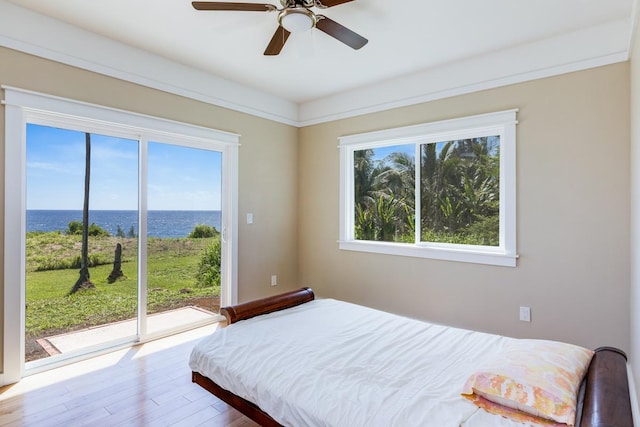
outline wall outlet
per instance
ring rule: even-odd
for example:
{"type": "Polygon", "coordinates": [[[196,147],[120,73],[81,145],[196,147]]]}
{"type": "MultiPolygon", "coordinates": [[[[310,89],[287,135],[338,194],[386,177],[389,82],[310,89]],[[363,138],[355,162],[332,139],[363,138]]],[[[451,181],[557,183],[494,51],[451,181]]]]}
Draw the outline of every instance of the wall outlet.
{"type": "Polygon", "coordinates": [[[272,275],[271,278],[271,286],[277,286],[277,275],[272,275]]]}
{"type": "Polygon", "coordinates": [[[527,322],[531,322],[531,311],[530,307],[522,306],[520,308],[520,321],[527,322]]]}

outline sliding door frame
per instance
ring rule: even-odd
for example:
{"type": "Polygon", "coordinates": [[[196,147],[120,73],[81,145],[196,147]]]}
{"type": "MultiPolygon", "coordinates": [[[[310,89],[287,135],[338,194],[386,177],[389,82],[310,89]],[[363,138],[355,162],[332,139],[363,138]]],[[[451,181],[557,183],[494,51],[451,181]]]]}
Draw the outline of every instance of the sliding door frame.
{"type": "MultiPolygon", "coordinates": [[[[221,306],[237,303],[238,171],[239,135],[188,124],[14,88],[2,85],[5,95],[5,189],[4,246],[4,316],[1,385],[15,383],[25,375],[70,362],[62,358],[57,361],[25,371],[25,299],[26,263],[25,259],[26,209],[26,123],[32,123],[137,140],[139,145],[139,211],[141,221],[139,225],[139,286],[138,341],[143,342],[162,336],[158,334],[150,336],[146,333],[146,272],[140,271],[146,268],[146,223],[142,223],[147,211],[146,188],[147,155],[146,150],[149,140],[222,152],[222,216],[221,221],[222,249],[221,306]]],[[[74,361],[130,345],[131,341],[124,340],[106,348],[91,348],[90,352],[74,355],[74,361]]]]}

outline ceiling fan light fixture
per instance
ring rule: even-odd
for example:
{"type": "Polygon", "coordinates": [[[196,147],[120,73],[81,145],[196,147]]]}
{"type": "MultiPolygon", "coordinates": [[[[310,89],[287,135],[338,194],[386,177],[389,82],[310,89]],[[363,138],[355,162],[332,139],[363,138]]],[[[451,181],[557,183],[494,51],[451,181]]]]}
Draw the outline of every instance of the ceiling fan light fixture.
{"type": "Polygon", "coordinates": [[[281,12],[278,18],[279,24],[291,33],[297,33],[309,30],[315,26],[316,22],[316,16],[309,10],[302,8],[289,8],[291,9],[286,9],[281,12]]]}

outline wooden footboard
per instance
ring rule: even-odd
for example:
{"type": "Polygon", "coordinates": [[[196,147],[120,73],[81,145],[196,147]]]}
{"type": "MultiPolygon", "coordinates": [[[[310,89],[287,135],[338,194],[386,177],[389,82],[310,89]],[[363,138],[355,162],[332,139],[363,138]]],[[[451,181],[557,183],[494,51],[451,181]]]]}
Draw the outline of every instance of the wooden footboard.
{"type": "MultiPolygon", "coordinates": [[[[626,355],[620,350],[610,347],[597,348],[587,372],[582,412],[579,427],[633,427],[633,421],[626,365],[626,355]]],[[[315,299],[311,288],[303,288],[298,290],[233,306],[221,308],[221,312],[230,324],[253,317],[296,306],[315,299]]],[[[220,387],[208,378],[193,371],[192,380],[253,420],[263,426],[276,427],[281,425],[254,404],[220,387]]]]}
{"type": "Polygon", "coordinates": [[[581,423],[580,427],[633,427],[633,422],[626,363],[627,359],[625,353],[615,348],[609,347],[601,347],[596,350],[587,373],[581,423]]]}

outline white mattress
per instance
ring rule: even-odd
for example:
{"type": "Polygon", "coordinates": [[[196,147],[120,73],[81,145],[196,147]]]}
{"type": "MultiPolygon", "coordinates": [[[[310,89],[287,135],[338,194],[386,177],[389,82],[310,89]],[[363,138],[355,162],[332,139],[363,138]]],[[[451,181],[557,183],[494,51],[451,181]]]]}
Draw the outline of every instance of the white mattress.
{"type": "Polygon", "coordinates": [[[299,427],[306,426],[432,426],[437,427],[522,426],[498,416],[488,414],[460,396],[461,388],[476,366],[503,346],[511,338],[430,324],[335,300],[325,299],[312,301],[297,307],[239,322],[218,330],[196,345],[190,357],[190,368],[211,379],[222,387],[254,403],[283,425],[299,427]]]}

